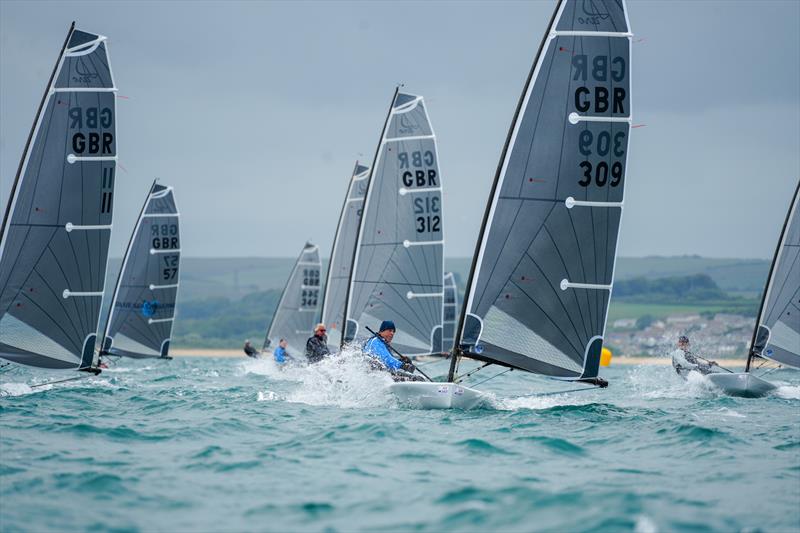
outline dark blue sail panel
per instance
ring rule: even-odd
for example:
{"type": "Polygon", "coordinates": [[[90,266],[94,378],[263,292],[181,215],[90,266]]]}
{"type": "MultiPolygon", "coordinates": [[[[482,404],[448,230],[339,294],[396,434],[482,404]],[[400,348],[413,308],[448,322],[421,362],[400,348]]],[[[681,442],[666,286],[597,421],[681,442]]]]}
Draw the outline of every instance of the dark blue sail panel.
{"type": "Polygon", "coordinates": [[[541,374],[568,379],[596,377],[611,290],[624,191],[630,124],[630,35],[623,1],[565,0],[559,4],[527,84],[494,185],[468,287],[466,309],[458,345],[464,354],[541,374]]]}
{"type": "Polygon", "coordinates": [[[763,306],[760,312],[755,344],[753,348],[755,353],[782,364],[800,368],[800,218],[797,213],[800,194],[800,182],[795,191],[767,285],[763,306]]]}
{"type": "Polygon", "coordinates": [[[282,338],[286,339],[288,345],[287,350],[292,357],[302,356],[305,352],[306,341],[313,333],[313,328],[317,321],[319,312],[321,264],[317,245],[306,243],[290,275],[265,339],[264,348],[270,347],[274,349],[282,338]]]}
{"type": "Polygon", "coordinates": [[[103,346],[104,354],[138,358],[155,357],[167,357],[173,324],[179,283],[181,246],[180,239],[179,213],[175,202],[173,188],[154,183],[148,195],[126,252],[113,298],[103,346]]]}
{"type": "Polygon", "coordinates": [[[356,162],[342,210],[335,237],[329,265],[322,308],[322,322],[326,323],[329,349],[333,352],[340,348],[345,321],[344,317],[348,286],[350,282],[352,263],[369,175],[369,168],[356,162]]]}
{"type": "Polygon", "coordinates": [[[393,320],[398,328],[392,344],[407,356],[433,353],[441,342],[443,287],[443,252],[444,240],[441,195],[441,179],[435,138],[422,97],[399,93],[394,100],[373,168],[366,198],[354,263],[347,309],[348,327],[348,340],[368,335],[367,326],[375,331],[383,320],[393,320]]]}
{"type": "Polygon", "coordinates": [[[4,219],[0,244],[0,356],[19,363],[48,368],[82,368],[94,365],[94,348],[103,292],[112,219],[116,158],[115,88],[103,37],[71,30],[50,81],[17,175],[4,219]]]}

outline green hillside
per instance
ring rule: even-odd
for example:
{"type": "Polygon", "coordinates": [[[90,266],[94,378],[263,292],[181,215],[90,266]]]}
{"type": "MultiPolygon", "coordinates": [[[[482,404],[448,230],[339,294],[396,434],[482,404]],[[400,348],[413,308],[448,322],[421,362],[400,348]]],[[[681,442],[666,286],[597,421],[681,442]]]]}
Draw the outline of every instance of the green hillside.
{"type": "MultiPolygon", "coordinates": [[[[183,258],[177,317],[172,345],[179,347],[237,348],[246,337],[259,344],[263,338],[284,285],[294,263],[295,258],[192,258],[183,258]]],[[[616,269],[616,285],[609,313],[610,322],[619,318],[662,317],[677,313],[726,312],[749,315],[754,314],[770,263],[765,260],[711,259],[694,256],[671,257],[619,258],[616,269]]],[[[459,302],[463,301],[464,284],[471,265],[470,258],[446,258],[445,269],[454,272],[459,289],[459,302]]],[[[107,291],[111,289],[121,261],[112,259],[107,291]]],[[[325,259],[323,269],[328,266],[325,259]]]]}

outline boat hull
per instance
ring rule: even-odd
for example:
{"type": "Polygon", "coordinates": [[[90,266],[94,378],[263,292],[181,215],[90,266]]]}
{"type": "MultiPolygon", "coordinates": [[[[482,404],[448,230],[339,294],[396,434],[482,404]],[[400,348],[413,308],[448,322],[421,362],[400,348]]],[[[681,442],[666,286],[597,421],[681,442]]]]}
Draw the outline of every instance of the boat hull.
{"type": "Polygon", "coordinates": [[[726,394],[733,396],[752,398],[764,396],[777,388],[776,386],[750,373],[717,373],[706,375],[706,379],[721,390],[726,394]]]}
{"type": "Polygon", "coordinates": [[[389,385],[389,391],[396,396],[401,403],[414,407],[424,409],[473,409],[485,403],[488,399],[485,395],[476,390],[452,383],[428,382],[400,382],[389,385]]]}

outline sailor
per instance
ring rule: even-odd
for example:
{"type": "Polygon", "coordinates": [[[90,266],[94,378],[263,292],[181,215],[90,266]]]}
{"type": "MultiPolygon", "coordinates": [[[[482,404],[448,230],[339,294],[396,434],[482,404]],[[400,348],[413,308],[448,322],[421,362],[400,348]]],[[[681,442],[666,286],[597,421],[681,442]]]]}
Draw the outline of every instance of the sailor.
{"type": "Polygon", "coordinates": [[[681,335],[678,340],[677,349],[671,353],[672,359],[672,364],[677,373],[684,378],[692,371],[696,371],[704,375],[711,373],[720,372],[719,367],[715,361],[708,361],[690,351],[690,343],[687,336],[681,335]]]}
{"type": "Polygon", "coordinates": [[[291,355],[290,356],[286,350],[287,346],[287,342],[285,339],[281,338],[278,345],[274,351],[273,354],[275,362],[280,366],[281,366],[288,362],[294,360],[291,355]]]}
{"type": "Polygon", "coordinates": [[[322,360],[326,356],[330,354],[327,344],[326,327],[324,323],[318,323],[314,329],[314,335],[310,337],[307,341],[305,354],[309,364],[316,363],[322,360]]]}
{"type": "Polygon", "coordinates": [[[381,324],[377,335],[373,337],[364,344],[363,349],[364,353],[373,357],[383,365],[381,366],[393,374],[393,379],[402,381],[413,380],[422,380],[422,377],[411,375],[416,369],[410,359],[397,353],[398,358],[392,355],[390,348],[396,329],[395,324],[389,320],[384,320],[381,324]]]}
{"type": "Polygon", "coordinates": [[[245,342],[243,349],[245,353],[248,357],[254,358],[258,358],[259,353],[251,344],[250,340],[248,338],[245,342]]]}

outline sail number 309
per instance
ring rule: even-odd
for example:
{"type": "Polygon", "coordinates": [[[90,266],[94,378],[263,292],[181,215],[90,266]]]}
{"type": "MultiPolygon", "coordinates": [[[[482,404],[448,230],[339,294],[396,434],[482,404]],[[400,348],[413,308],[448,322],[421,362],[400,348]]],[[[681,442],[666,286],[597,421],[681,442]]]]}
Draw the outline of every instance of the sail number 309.
{"type": "MultiPolygon", "coordinates": [[[[595,137],[590,130],[585,130],[580,133],[579,142],[579,150],[581,154],[588,157],[594,154],[604,157],[613,151],[613,156],[617,158],[624,156],[626,137],[625,132],[621,131],[613,135],[607,131],[602,131],[595,137]]],[[[594,182],[599,187],[605,186],[616,187],[621,183],[623,176],[623,164],[619,161],[614,161],[609,168],[609,162],[600,161],[594,165],[588,159],[578,163],[583,173],[578,183],[581,187],[588,187],[594,182]]]]}

